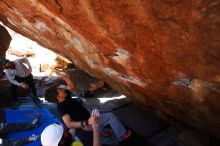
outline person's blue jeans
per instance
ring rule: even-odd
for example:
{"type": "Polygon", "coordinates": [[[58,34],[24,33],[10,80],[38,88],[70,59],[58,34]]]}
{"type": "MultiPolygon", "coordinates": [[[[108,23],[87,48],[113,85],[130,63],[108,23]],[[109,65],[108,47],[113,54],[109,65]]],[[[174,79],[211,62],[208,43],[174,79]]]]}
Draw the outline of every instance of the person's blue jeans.
{"type": "MultiPolygon", "coordinates": [[[[22,123],[0,123],[0,133],[1,135],[6,134],[12,132],[14,132],[26,130],[30,129],[35,128],[36,124],[34,124],[31,122],[24,122],[22,123]]],[[[28,136],[27,138],[17,139],[19,140],[7,139],[2,139],[2,144],[1,142],[0,146],[21,146],[25,144],[26,143],[30,142],[28,136]]]]}
{"type": "Polygon", "coordinates": [[[2,144],[0,144],[0,146],[22,146],[27,143],[30,142],[28,137],[26,138],[24,138],[16,140],[6,139],[2,139],[2,144]]]}
{"type": "Polygon", "coordinates": [[[36,125],[30,122],[25,122],[21,123],[0,123],[0,134],[7,134],[5,133],[20,131],[30,129],[35,127],[36,125]]]}

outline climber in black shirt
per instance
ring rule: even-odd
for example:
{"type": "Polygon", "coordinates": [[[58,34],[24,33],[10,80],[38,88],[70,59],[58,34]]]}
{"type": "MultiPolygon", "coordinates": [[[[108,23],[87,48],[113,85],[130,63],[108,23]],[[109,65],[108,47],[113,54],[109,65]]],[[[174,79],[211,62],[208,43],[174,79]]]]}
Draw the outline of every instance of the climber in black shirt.
{"type": "Polygon", "coordinates": [[[110,125],[116,136],[119,142],[125,139],[126,139],[131,136],[131,132],[130,130],[126,130],[124,126],[122,124],[116,117],[113,113],[109,113],[111,112],[101,114],[98,122],[95,117],[91,117],[89,113],[86,108],[84,108],[83,104],[78,101],[76,100],[78,99],[72,99],[70,95],[71,91],[73,91],[74,87],[74,85],[72,82],[64,73],[56,72],[59,77],[66,81],[67,85],[67,86],[58,84],[51,87],[47,89],[45,95],[45,99],[49,102],[57,103],[57,107],[60,114],[66,126],[71,129],[81,128],[86,131],[92,131],[92,124],[99,122],[99,126],[103,127],[106,125],[110,125]]]}

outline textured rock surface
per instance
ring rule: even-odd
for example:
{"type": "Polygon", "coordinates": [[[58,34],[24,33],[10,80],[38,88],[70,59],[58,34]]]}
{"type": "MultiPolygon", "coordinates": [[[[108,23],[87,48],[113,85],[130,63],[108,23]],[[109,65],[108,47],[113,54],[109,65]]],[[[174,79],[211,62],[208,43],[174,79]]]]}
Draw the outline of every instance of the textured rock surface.
{"type": "Polygon", "coordinates": [[[146,105],[156,108],[200,130],[219,138],[220,122],[220,56],[220,2],[217,0],[151,0],[144,1],[138,0],[113,0],[109,1],[95,0],[57,0],[53,1],[41,0],[0,0],[0,18],[3,23],[18,32],[34,40],[69,59],[92,75],[97,77],[107,82],[110,86],[124,94],[132,96],[134,100],[140,101],[146,105]]]}
{"type": "Polygon", "coordinates": [[[104,86],[104,82],[97,79],[91,76],[82,70],[77,68],[78,69],[69,70],[65,71],[70,78],[75,84],[75,94],[77,95],[81,95],[79,94],[83,91],[94,91],[98,89],[103,87],[104,86]]]}
{"type": "MultiPolygon", "coordinates": [[[[73,92],[77,95],[81,95],[79,94],[83,91],[93,91],[98,89],[102,87],[104,83],[101,81],[93,77],[92,77],[88,74],[82,70],[80,69],[67,69],[69,70],[65,70],[65,72],[67,75],[74,83],[78,83],[76,84],[75,84],[75,88],[73,92]]],[[[44,96],[46,89],[50,87],[56,83],[65,84],[65,82],[59,78],[58,77],[50,76],[45,76],[41,77],[35,77],[35,84],[38,91],[38,96],[43,97],[45,97],[44,96]]]]}
{"type": "Polygon", "coordinates": [[[10,35],[4,26],[0,25],[0,56],[1,58],[5,58],[5,53],[9,47],[9,45],[11,41],[11,36],[10,35]]]}
{"type": "MultiPolygon", "coordinates": [[[[0,25],[0,58],[5,58],[5,53],[7,50],[11,41],[11,37],[7,30],[3,27],[5,26],[0,25]]],[[[0,67],[0,78],[2,75],[3,71],[0,67]]]]}

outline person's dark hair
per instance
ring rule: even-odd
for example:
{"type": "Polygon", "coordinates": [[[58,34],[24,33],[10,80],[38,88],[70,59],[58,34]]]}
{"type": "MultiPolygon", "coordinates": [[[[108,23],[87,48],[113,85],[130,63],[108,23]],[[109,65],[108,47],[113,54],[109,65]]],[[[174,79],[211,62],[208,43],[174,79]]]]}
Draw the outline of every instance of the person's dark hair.
{"type": "Polygon", "coordinates": [[[50,87],[47,89],[46,88],[45,95],[45,100],[52,103],[57,103],[58,102],[57,98],[58,94],[57,87],[60,85],[57,84],[55,85],[54,85],[50,87]]]}
{"type": "MultiPolygon", "coordinates": [[[[60,84],[56,84],[52,86],[47,89],[46,88],[45,95],[45,100],[52,103],[56,103],[59,101],[57,99],[58,93],[57,89],[60,84]]],[[[68,90],[66,90],[67,96],[66,98],[71,98],[71,92],[68,90]]]]}
{"type": "Polygon", "coordinates": [[[64,129],[63,135],[58,145],[59,146],[70,146],[72,142],[72,136],[67,129],[64,129]]]}
{"type": "Polygon", "coordinates": [[[2,67],[7,63],[10,61],[6,59],[0,59],[0,66],[2,67]]]}

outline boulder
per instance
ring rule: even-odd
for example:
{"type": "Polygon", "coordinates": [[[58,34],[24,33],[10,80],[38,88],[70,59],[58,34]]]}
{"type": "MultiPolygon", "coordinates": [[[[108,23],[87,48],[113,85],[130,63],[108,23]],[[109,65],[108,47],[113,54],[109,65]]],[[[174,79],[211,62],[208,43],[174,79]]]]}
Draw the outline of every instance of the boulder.
{"type": "MultiPolygon", "coordinates": [[[[5,58],[5,54],[7,50],[8,49],[12,38],[11,37],[9,33],[5,27],[0,24],[0,58],[5,58]]],[[[3,74],[3,71],[0,64],[0,78],[1,78],[3,74]]]]}
{"type": "Polygon", "coordinates": [[[74,68],[76,69],[73,69],[65,71],[66,73],[70,78],[73,82],[75,86],[75,91],[74,89],[75,94],[79,96],[81,92],[86,91],[90,91],[92,92],[97,90],[98,89],[103,87],[104,86],[104,82],[94,77],[93,77],[87,73],[82,70],[78,68],[74,68]]]}
{"type": "Polygon", "coordinates": [[[123,94],[130,96],[134,100],[159,110],[214,137],[220,138],[219,132],[220,128],[220,50],[220,2],[215,0],[151,0],[141,1],[131,0],[127,1],[121,0],[114,1],[92,0],[57,0],[53,1],[39,0],[22,1],[14,0],[0,0],[0,20],[6,25],[17,32],[33,40],[55,52],[67,58],[77,66],[84,70],[91,75],[100,79],[107,83],[114,89],[123,94]]]}
{"type": "MultiPolygon", "coordinates": [[[[10,85],[11,85],[9,81],[5,78],[2,78],[0,81],[0,90],[1,88],[0,93],[0,102],[2,103],[6,102],[10,102],[13,98],[12,99],[10,85]]],[[[27,96],[29,91],[20,87],[18,87],[17,93],[18,97],[25,97],[27,96]]]]}

